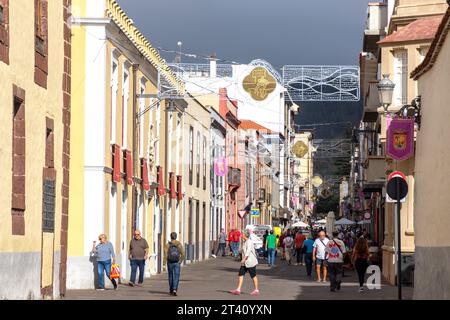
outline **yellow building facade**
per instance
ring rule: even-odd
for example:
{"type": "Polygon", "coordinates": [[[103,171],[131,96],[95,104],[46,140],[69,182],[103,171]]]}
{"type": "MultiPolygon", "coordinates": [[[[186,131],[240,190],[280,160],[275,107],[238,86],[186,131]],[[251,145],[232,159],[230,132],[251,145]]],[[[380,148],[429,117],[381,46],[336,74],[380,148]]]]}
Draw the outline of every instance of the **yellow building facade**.
{"type": "MultiPolygon", "coordinates": [[[[398,0],[394,7],[390,22],[388,35],[378,43],[381,51],[381,74],[388,75],[395,84],[392,104],[389,106],[387,114],[397,112],[405,105],[410,104],[412,100],[418,96],[417,82],[409,77],[410,73],[421,63],[426,55],[442,17],[448,6],[444,0],[398,0]]],[[[414,237],[415,161],[415,156],[403,161],[397,161],[386,157],[386,176],[397,170],[403,172],[407,177],[407,182],[409,186],[409,191],[406,202],[402,205],[401,214],[401,249],[404,256],[413,256],[415,250],[414,237]]],[[[383,275],[390,283],[394,284],[396,280],[395,245],[395,207],[393,203],[385,203],[385,230],[382,260],[383,264],[383,275]]],[[[384,110],[381,106],[378,110],[381,126],[381,143],[385,151],[386,140],[387,118],[384,110]]]]}
{"type": "Polygon", "coordinates": [[[89,1],[85,0],[75,0],[72,5],[73,19],[73,53],[72,70],[76,70],[72,80],[75,95],[71,135],[76,144],[71,162],[71,169],[70,214],[72,218],[69,227],[68,273],[67,286],[74,289],[93,288],[96,284],[95,260],[90,256],[93,241],[97,240],[99,234],[105,233],[115,249],[116,260],[122,268],[122,281],[130,275],[128,248],[133,230],[139,229],[150,246],[149,258],[145,272],[147,276],[162,270],[162,248],[168,235],[160,226],[166,225],[167,208],[171,207],[169,198],[173,200],[173,189],[177,185],[170,182],[176,178],[177,172],[168,171],[166,165],[171,154],[175,155],[181,151],[181,142],[175,142],[175,149],[166,140],[171,130],[180,132],[183,109],[179,103],[170,103],[159,96],[159,84],[161,78],[179,91],[184,91],[183,85],[168,68],[165,62],[114,0],[89,1]]]}
{"type": "Polygon", "coordinates": [[[183,190],[185,190],[182,201],[184,218],[180,220],[181,224],[180,229],[180,241],[187,246],[187,259],[190,261],[200,261],[210,258],[210,204],[211,195],[210,185],[211,163],[210,159],[211,155],[210,137],[211,117],[209,109],[192,95],[191,99],[186,99],[187,105],[183,122],[183,133],[184,137],[183,144],[182,162],[183,170],[183,190]]]}
{"type": "Polygon", "coordinates": [[[0,299],[48,299],[57,298],[65,293],[67,241],[70,143],[69,138],[71,92],[70,79],[70,65],[71,47],[70,26],[66,19],[69,15],[70,0],[39,1],[17,0],[0,0],[0,7],[0,94],[0,137],[4,142],[1,146],[0,167],[4,175],[0,200],[2,211],[0,215],[0,299]]]}
{"type": "Polygon", "coordinates": [[[442,275],[447,274],[450,246],[450,239],[448,235],[448,228],[450,224],[447,201],[447,192],[450,188],[450,181],[446,178],[449,170],[448,159],[450,152],[448,145],[450,138],[450,132],[447,121],[450,117],[450,112],[448,105],[450,94],[448,87],[450,80],[450,7],[439,27],[435,38],[423,62],[412,74],[413,79],[418,82],[418,92],[421,96],[422,104],[421,110],[422,118],[420,129],[417,134],[417,143],[415,173],[416,184],[415,189],[415,199],[414,224],[416,252],[415,256],[414,299],[450,299],[450,278],[442,275]]]}

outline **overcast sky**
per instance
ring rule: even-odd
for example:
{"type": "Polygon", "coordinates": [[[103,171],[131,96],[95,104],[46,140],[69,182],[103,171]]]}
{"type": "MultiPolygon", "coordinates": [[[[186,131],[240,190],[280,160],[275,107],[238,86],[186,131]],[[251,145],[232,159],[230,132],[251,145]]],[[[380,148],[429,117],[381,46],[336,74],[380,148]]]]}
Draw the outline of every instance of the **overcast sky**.
{"type": "MultiPolygon", "coordinates": [[[[289,64],[316,65],[351,65],[358,64],[358,56],[362,43],[362,34],[365,21],[367,0],[118,0],[119,4],[134,21],[137,26],[149,39],[154,46],[177,50],[177,41],[183,41],[182,52],[208,55],[215,52],[218,58],[245,63],[257,58],[265,59],[277,68],[289,64]]],[[[173,55],[165,55],[170,63],[173,59],[173,55]]]]}

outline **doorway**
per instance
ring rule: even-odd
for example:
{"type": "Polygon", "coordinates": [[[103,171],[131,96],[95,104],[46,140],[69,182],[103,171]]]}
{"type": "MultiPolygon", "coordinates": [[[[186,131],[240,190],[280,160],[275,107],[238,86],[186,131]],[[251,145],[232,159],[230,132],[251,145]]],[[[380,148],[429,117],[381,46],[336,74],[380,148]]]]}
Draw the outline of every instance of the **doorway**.
{"type": "Polygon", "coordinates": [[[199,261],[200,259],[200,252],[199,248],[200,242],[200,201],[198,200],[196,200],[196,221],[195,236],[196,240],[195,247],[195,255],[196,259],[195,260],[199,261]]]}
{"type": "Polygon", "coordinates": [[[122,194],[121,217],[121,261],[122,275],[122,279],[126,279],[127,277],[127,255],[128,257],[127,250],[127,228],[128,224],[127,223],[128,221],[127,216],[128,218],[127,209],[128,193],[127,188],[125,185],[122,194]]]}

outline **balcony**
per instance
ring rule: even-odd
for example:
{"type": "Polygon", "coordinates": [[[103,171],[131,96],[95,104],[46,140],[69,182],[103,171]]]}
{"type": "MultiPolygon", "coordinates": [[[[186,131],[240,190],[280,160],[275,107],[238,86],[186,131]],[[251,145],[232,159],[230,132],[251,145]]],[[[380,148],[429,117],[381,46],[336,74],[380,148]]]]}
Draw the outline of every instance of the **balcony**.
{"type": "Polygon", "coordinates": [[[237,188],[241,186],[241,170],[237,168],[228,167],[228,185],[232,187],[236,187],[237,188]]]}
{"type": "Polygon", "coordinates": [[[369,163],[368,167],[366,171],[366,177],[367,183],[371,184],[376,183],[384,183],[386,178],[386,164],[385,157],[383,156],[369,156],[368,159],[368,163],[369,163]]]}

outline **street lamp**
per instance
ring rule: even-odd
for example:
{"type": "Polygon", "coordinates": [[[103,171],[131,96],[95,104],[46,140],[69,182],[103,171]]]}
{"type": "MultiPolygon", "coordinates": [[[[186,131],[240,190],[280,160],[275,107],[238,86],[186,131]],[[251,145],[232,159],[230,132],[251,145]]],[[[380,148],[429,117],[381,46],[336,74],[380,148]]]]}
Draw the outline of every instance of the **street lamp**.
{"type": "Polygon", "coordinates": [[[395,86],[395,85],[389,78],[389,74],[383,74],[383,79],[379,81],[378,85],[377,86],[379,94],[379,98],[381,106],[384,108],[385,113],[387,113],[388,109],[392,102],[393,93],[395,86]]]}
{"type": "Polygon", "coordinates": [[[294,103],[293,104],[290,109],[294,114],[294,115],[298,115],[300,108],[300,106],[294,103]]]}

